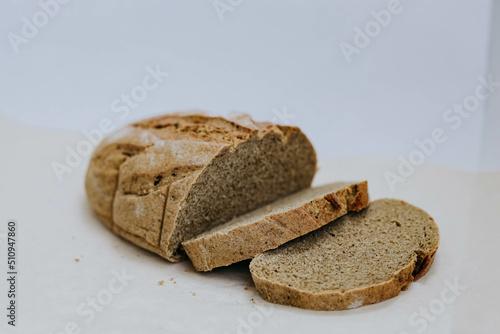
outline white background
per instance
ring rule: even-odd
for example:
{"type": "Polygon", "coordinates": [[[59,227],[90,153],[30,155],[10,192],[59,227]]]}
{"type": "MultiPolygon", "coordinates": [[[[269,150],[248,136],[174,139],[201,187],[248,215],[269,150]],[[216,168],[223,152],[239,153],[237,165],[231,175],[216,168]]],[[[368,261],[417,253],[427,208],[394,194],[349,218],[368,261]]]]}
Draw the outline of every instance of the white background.
{"type": "MultiPolygon", "coordinates": [[[[11,32],[21,34],[23,15],[29,18],[41,8],[32,1],[10,1],[3,4],[0,13],[0,49],[0,112],[16,120],[34,125],[76,131],[95,128],[103,117],[117,118],[110,108],[114,100],[140,83],[146,73],[145,66],[158,66],[171,75],[140,104],[124,122],[162,112],[197,108],[220,114],[235,110],[249,112],[258,120],[272,120],[274,108],[294,115],[290,122],[301,126],[311,138],[321,157],[333,158],[370,155],[407,156],[416,148],[413,140],[429,137],[433,128],[447,126],[448,140],[428,160],[441,164],[469,170],[478,169],[483,130],[490,125],[483,105],[454,132],[443,121],[443,112],[475,91],[478,76],[491,74],[489,58],[493,1],[401,0],[402,13],[393,16],[390,23],[348,64],[339,46],[342,41],[353,44],[355,26],[362,28],[373,19],[369,12],[386,8],[388,1],[359,0],[311,1],[246,1],[224,13],[221,21],[211,1],[72,1],[59,10],[29,43],[19,45],[19,52],[15,53],[6,35],[11,32]]],[[[498,170],[500,162],[484,163],[483,169],[498,170]]]]}
{"type": "MultiPolygon", "coordinates": [[[[258,306],[268,307],[253,289],[245,266],[204,275],[195,274],[188,263],[170,264],[117,238],[98,223],[88,208],[82,184],[88,157],[59,183],[50,163],[64,161],[68,146],[74,148],[84,137],[81,131],[95,129],[103,118],[110,118],[116,126],[167,111],[199,109],[222,115],[234,111],[249,112],[255,120],[268,121],[286,109],[291,124],[299,125],[312,140],[318,152],[321,168],[316,183],[345,179],[369,179],[372,198],[393,197],[404,199],[429,211],[440,225],[442,241],[436,262],[430,273],[395,300],[349,312],[312,312],[276,306],[274,314],[252,332],[346,332],[417,333],[417,328],[407,318],[439,297],[447,280],[456,277],[470,289],[426,327],[426,333],[490,332],[497,324],[499,288],[493,278],[498,277],[498,215],[500,156],[500,92],[496,93],[454,131],[442,118],[446,110],[473,93],[480,75],[500,80],[500,1],[401,0],[403,10],[348,63],[339,46],[342,41],[353,44],[354,28],[362,28],[373,19],[370,12],[386,9],[388,1],[371,0],[293,1],[243,1],[220,18],[211,1],[70,1],[16,53],[9,40],[8,33],[22,34],[23,17],[31,18],[40,8],[37,2],[8,0],[0,4],[0,133],[2,158],[0,169],[0,218],[2,223],[14,217],[20,223],[20,327],[13,329],[0,322],[0,333],[60,333],[68,322],[77,320],[85,333],[200,332],[237,333],[238,317],[247,319],[258,306]],[[384,178],[384,171],[397,171],[399,155],[406,157],[417,148],[414,141],[427,138],[436,127],[443,128],[449,138],[393,193],[384,178]],[[108,285],[112,269],[126,268],[137,278],[88,325],[75,312],[76,306],[108,285]],[[170,75],[122,121],[112,110],[112,102],[142,82],[147,66],[158,66],[170,75]],[[158,287],[159,280],[166,280],[167,286],[158,287]]],[[[0,261],[5,258],[4,245],[0,239],[0,261]]],[[[6,287],[2,277],[0,297],[6,287]]]]}

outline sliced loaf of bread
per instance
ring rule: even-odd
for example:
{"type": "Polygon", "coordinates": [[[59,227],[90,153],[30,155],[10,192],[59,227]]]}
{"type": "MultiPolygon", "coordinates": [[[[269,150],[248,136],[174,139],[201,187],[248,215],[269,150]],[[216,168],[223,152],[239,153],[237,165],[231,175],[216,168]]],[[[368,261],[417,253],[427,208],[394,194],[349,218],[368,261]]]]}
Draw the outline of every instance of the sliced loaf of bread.
{"type": "Polygon", "coordinates": [[[183,256],[179,249],[181,243],[208,229],[277,199],[310,186],[316,171],[316,153],[311,143],[298,127],[282,126],[266,122],[255,122],[246,114],[235,115],[231,119],[192,113],[188,114],[168,114],[137,122],[118,131],[105,139],[96,149],[89,164],[85,183],[87,195],[92,207],[101,221],[115,233],[139,246],[154,252],[171,261],[179,261],[183,256]]]}
{"type": "Polygon", "coordinates": [[[398,295],[402,290],[406,290],[411,282],[420,278],[428,271],[432,263],[439,244],[439,230],[433,219],[426,212],[403,201],[385,199],[375,201],[366,209],[358,213],[351,213],[307,235],[292,241],[276,249],[257,256],[249,263],[252,277],[258,291],[265,300],[275,303],[316,310],[337,310],[350,309],[383,301],[398,295]]]}
{"type": "Polygon", "coordinates": [[[283,198],[271,204],[236,218],[224,224],[218,226],[192,239],[182,243],[184,249],[198,271],[208,271],[217,267],[226,266],[239,261],[251,258],[267,250],[273,249],[291,240],[315,230],[344,215],[350,211],[360,211],[368,205],[369,199],[367,181],[357,183],[335,183],[313,188],[306,189],[283,198]]]}

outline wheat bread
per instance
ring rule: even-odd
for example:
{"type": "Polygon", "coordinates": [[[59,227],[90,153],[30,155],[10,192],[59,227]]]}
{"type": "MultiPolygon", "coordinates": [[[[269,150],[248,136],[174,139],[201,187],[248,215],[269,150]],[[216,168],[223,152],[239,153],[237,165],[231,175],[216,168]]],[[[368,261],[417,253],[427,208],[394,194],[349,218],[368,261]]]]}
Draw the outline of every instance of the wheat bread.
{"type": "Polygon", "coordinates": [[[358,213],[351,213],[315,231],[275,249],[256,256],[250,263],[251,275],[258,291],[265,300],[275,303],[316,310],[345,310],[380,302],[396,296],[403,290],[407,289],[410,283],[422,277],[430,268],[439,245],[439,230],[432,217],[422,210],[400,200],[383,199],[372,202],[369,207],[358,213]]]}
{"type": "Polygon", "coordinates": [[[336,219],[350,211],[359,211],[367,206],[369,201],[367,181],[357,183],[340,182],[303,190],[299,192],[288,196],[211,229],[194,238],[182,243],[183,247],[197,271],[209,271],[217,267],[226,266],[250,258],[267,250],[273,249],[289,241],[321,227],[336,219]]]}
{"type": "Polygon", "coordinates": [[[231,119],[194,113],[184,114],[167,114],[131,124],[108,137],[96,148],[89,165],[85,182],[87,196],[93,209],[101,221],[116,234],[171,261],[180,261],[183,255],[179,248],[181,242],[191,238],[208,229],[277,199],[310,186],[316,170],[316,153],[311,143],[298,127],[281,126],[265,122],[255,122],[246,114],[233,115],[231,119]]]}

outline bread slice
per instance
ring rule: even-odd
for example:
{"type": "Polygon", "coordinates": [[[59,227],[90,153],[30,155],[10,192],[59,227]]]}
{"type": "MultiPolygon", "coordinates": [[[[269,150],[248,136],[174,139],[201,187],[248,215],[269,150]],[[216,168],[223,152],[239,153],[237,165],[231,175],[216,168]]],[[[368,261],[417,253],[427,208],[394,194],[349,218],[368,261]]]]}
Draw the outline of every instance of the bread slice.
{"type": "Polygon", "coordinates": [[[275,248],[289,241],[316,229],[351,211],[359,211],[367,206],[369,201],[368,194],[367,181],[359,183],[334,183],[315,188],[310,188],[281,199],[269,205],[253,211],[214,228],[182,244],[184,249],[198,271],[208,271],[216,267],[225,266],[250,258],[267,250],[275,248]]]}
{"type": "Polygon", "coordinates": [[[208,229],[277,199],[310,186],[316,170],[316,153],[308,138],[296,127],[253,122],[248,115],[240,114],[231,119],[192,114],[169,114],[134,123],[109,136],[96,149],[89,164],[85,184],[88,198],[96,214],[112,231],[126,239],[171,261],[180,261],[184,255],[179,251],[180,243],[191,238],[208,229]]]}
{"type": "Polygon", "coordinates": [[[420,278],[428,271],[432,263],[439,244],[439,231],[434,221],[426,212],[400,200],[383,199],[372,202],[368,208],[358,213],[351,213],[307,235],[286,244],[277,249],[256,256],[250,263],[251,274],[258,291],[265,300],[275,303],[316,310],[337,310],[350,309],[383,301],[398,295],[402,290],[406,290],[411,282],[420,278]]]}

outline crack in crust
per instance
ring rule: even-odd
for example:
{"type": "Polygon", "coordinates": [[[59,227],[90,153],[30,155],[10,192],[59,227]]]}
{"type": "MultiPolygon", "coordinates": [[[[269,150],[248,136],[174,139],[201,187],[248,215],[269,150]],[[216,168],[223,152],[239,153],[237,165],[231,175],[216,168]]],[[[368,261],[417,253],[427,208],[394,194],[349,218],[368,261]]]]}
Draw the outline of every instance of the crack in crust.
{"type": "MultiPolygon", "coordinates": [[[[286,143],[290,136],[298,133],[305,138],[298,128],[275,125],[271,123],[256,123],[247,115],[239,115],[232,120],[202,115],[169,114],[148,119],[129,125],[106,138],[96,149],[91,160],[86,179],[87,196],[99,219],[105,223],[108,228],[141,247],[148,249],[172,261],[178,261],[182,257],[175,252],[171,253],[168,239],[163,233],[173,232],[171,226],[177,223],[184,199],[190,193],[192,184],[196,183],[202,173],[221,152],[231,152],[241,144],[253,140],[260,140],[268,135],[279,143],[286,143]],[[151,241],[157,238],[150,235],[146,241],[149,227],[145,221],[137,217],[127,220],[125,212],[133,211],[134,203],[140,203],[141,199],[147,204],[150,199],[154,200],[156,207],[153,214],[158,214],[158,220],[151,214],[147,217],[152,223],[150,232],[154,234],[159,225],[158,245],[152,250],[151,241]],[[172,185],[187,179],[191,180],[177,191],[175,200],[170,204],[172,185]],[[157,190],[167,185],[164,204],[160,211],[157,190]],[[141,231],[142,239],[133,231],[141,231]],[[131,198],[137,196],[137,201],[131,198]],[[118,218],[118,212],[123,216],[118,218]],[[116,220],[121,218],[121,224],[116,220]]],[[[311,144],[311,152],[315,154],[311,144]]]]}
{"type": "MultiPolygon", "coordinates": [[[[342,208],[342,204],[335,193],[330,193],[326,195],[325,194],[325,199],[329,201],[332,205],[334,209],[340,209],[342,208]]],[[[357,189],[357,184],[356,187],[357,189]]]]}

